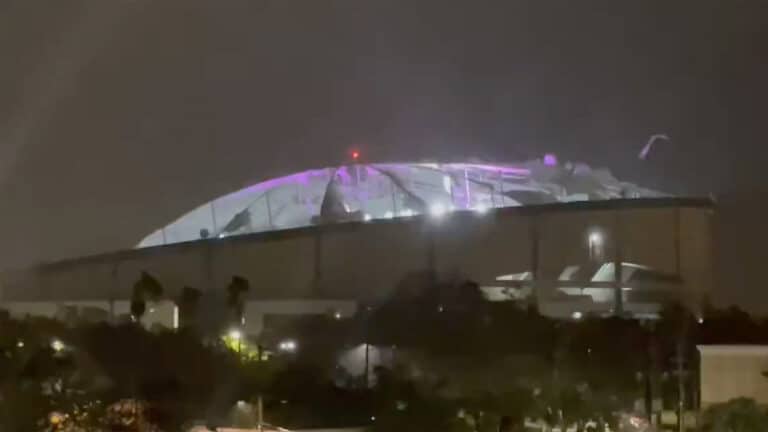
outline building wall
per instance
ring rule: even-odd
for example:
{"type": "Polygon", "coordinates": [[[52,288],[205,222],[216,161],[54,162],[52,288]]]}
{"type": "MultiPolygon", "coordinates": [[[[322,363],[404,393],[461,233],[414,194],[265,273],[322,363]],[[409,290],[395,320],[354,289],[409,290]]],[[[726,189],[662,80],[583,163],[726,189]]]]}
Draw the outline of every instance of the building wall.
{"type": "Polygon", "coordinates": [[[768,405],[768,378],[764,375],[768,370],[768,346],[700,346],[700,387],[701,407],[705,409],[712,404],[725,402],[731,399],[743,397],[751,398],[761,404],[768,405]]]}
{"type": "Polygon", "coordinates": [[[259,335],[265,328],[264,322],[266,316],[296,316],[319,315],[332,316],[337,319],[348,318],[356,314],[357,308],[357,304],[349,301],[337,301],[302,299],[301,300],[251,301],[245,303],[243,326],[244,332],[249,335],[259,335]]]}
{"type": "MultiPolygon", "coordinates": [[[[453,212],[438,219],[422,217],[330,225],[133,250],[48,264],[23,272],[3,275],[1,301],[85,301],[130,300],[133,285],[143,270],[160,280],[167,298],[174,299],[185,285],[200,289],[206,297],[223,297],[228,282],[236,275],[249,279],[251,287],[250,300],[328,299],[367,300],[385,298],[410,279],[434,272],[442,280],[471,280],[482,285],[495,283],[500,275],[530,271],[535,274],[535,290],[541,299],[558,303],[558,275],[569,265],[597,266],[622,260],[645,265],[679,276],[681,282],[662,288],[695,304],[712,288],[711,205],[702,200],[613,200],[501,209],[484,214],[469,212],[453,212]],[[601,256],[596,258],[587,245],[588,233],[597,229],[605,236],[601,256]]],[[[613,288],[606,286],[598,288],[613,296],[613,288]]],[[[573,283],[578,287],[588,286],[584,280],[573,283]]]]}
{"type": "MultiPolygon", "coordinates": [[[[7,310],[12,318],[19,319],[30,317],[42,317],[61,320],[70,323],[108,321],[112,315],[115,321],[126,321],[130,319],[130,301],[118,300],[113,302],[105,301],[19,301],[4,302],[2,306],[7,310]]],[[[326,315],[341,319],[348,318],[357,312],[356,302],[301,299],[287,301],[249,301],[245,303],[244,312],[243,329],[246,334],[254,336],[259,335],[264,329],[264,321],[266,316],[293,316],[326,315]]],[[[180,324],[179,310],[173,302],[166,300],[147,304],[146,311],[141,321],[148,328],[158,325],[167,328],[177,328],[180,324]]]]}

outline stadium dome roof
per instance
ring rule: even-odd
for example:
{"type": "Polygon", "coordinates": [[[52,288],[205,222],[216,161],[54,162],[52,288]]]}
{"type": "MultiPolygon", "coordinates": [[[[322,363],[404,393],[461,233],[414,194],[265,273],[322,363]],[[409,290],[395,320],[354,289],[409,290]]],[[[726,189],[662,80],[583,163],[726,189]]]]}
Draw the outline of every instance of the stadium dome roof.
{"type": "Polygon", "coordinates": [[[221,237],[302,227],[316,224],[416,216],[427,213],[435,215],[455,210],[484,211],[495,208],[547,203],[625,198],[659,197],[663,194],[618,180],[607,169],[593,169],[582,163],[558,163],[554,155],[547,154],[544,158],[519,163],[501,164],[471,163],[409,163],[355,164],[306,171],[268,180],[215,199],[193,210],[147,236],[138,244],[138,248],[216,237],[221,237]]]}

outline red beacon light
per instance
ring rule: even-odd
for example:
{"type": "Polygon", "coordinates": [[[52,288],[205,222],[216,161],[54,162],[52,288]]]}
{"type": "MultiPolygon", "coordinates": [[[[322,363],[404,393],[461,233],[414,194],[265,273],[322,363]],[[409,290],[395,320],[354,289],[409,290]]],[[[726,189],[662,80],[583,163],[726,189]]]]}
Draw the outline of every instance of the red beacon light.
{"type": "Polygon", "coordinates": [[[354,161],[357,161],[360,155],[360,153],[358,151],[354,150],[351,152],[351,156],[354,161]]]}

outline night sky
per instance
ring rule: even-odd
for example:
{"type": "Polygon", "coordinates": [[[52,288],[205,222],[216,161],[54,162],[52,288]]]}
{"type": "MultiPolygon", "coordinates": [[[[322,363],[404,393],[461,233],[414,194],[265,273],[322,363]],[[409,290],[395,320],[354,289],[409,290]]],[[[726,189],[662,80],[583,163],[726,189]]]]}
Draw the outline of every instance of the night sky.
{"type": "MultiPolygon", "coordinates": [[[[193,0],[53,1],[3,0],[0,7],[0,267],[9,268],[40,261],[130,247],[150,231],[209,199],[274,175],[340,163],[354,146],[370,161],[480,159],[514,161],[556,152],[561,160],[576,160],[610,168],[618,178],[680,194],[738,193],[727,202],[750,203],[763,192],[768,91],[768,7],[764,1],[712,0],[682,1],[457,1],[193,0]],[[636,158],[641,147],[653,133],[667,133],[672,141],[660,144],[645,162],[636,158]]],[[[740,234],[726,234],[736,245],[755,236],[743,228],[740,234]]],[[[762,268],[762,259],[755,255],[747,260],[762,268]]]]}

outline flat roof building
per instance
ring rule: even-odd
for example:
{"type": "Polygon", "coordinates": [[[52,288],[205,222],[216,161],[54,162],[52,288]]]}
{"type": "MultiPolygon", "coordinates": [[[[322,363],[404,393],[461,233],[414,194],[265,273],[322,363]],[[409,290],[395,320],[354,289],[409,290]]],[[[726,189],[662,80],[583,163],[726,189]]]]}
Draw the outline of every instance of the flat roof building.
{"type": "Polygon", "coordinates": [[[764,406],[768,406],[768,350],[768,346],[762,345],[699,345],[698,349],[700,354],[700,397],[702,410],[716,403],[723,403],[736,398],[749,398],[764,406]]]}

